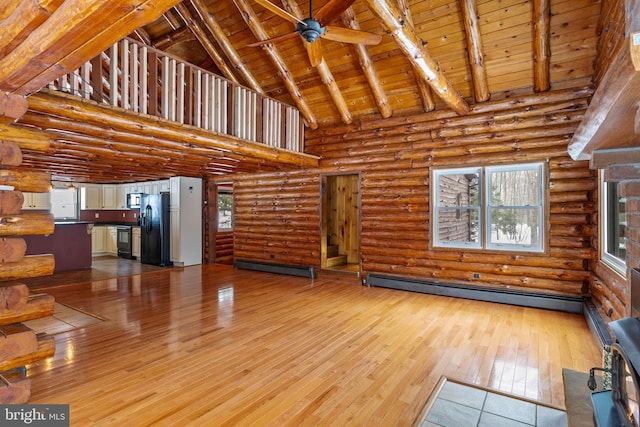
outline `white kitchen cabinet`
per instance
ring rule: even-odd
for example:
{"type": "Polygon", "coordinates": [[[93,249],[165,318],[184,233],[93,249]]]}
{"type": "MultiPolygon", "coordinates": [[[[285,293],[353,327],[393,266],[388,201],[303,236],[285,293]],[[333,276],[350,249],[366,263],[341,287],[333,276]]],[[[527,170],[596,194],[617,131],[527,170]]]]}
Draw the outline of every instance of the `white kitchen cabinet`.
{"type": "Polygon", "coordinates": [[[91,210],[102,209],[103,202],[102,197],[102,186],[99,184],[82,184],[80,188],[81,200],[81,209],[91,210]]]}
{"type": "Polygon", "coordinates": [[[107,231],[105,235],[105,251],[110,254],[117,255],[117,226],[106,226],[107,231]]]}
{"type": "Polygon", "coordinates": [[[143,191],[141,191],[145,194],[159,194],[160,190],[159,189],[159,182],[157,181],[149,181],[151,182],[147,182],[143,183],[143,191]]]}
{"type": "Polygon", "coordinates": [[[88,210],[111,209],[118,209],[118,185],[114,184],[107,184],[103,185],[97,184],[82,184],[80,187],[81,209],[88,210]]]}
{"type": "Polygon", "coordinates": [[[23,192],[24,200],[22,208],[24,210],[49,210],[51,205],[50,202],[50,193],[29,193],[25,192],[24,194],[23,192]]]}
{"type": "Polygon", "coordinates": [[[176,265],[194,265],[202,263],[202,180],[198,178],[176,177],[170,179],[170,259],[176,265]]]}
{"type": "Polygon", "coordinates": [[[92,255],[102,254],[106,252],[106,241],[105,236],[107,231],[105,226],[93,226],[92,231],[92,255]]]}
{"type": "Polygon", "coordinates": [[[170,260],[176,265],[182,262],[181,251],[180,227],[175,225],[180,223],[180,209],[170,209],[170,260]]]}
{"type": "Polygon", "coordinates": [[[141,249],[141,231],[140,227],[136,226],[132,227],[132,254],[136,259],[140,259],[141,249]]]}
{"type": "Polygon", "coordinates": [[[159,184],[159,192],[169,192],[170,190],[170,180],[162,180],[158,182],[159,184]]]}
{"type": "Polygon", "coordinates": [[[113,184],[106,184],[102,186],[102,209],[118,209],[118,204],[117,185],[113,184]]]}
{"type": "Polygon", "coordinates": [[[129,192],[129,185],[127,184],[121,184],[117,186],[117,209],[127,209],[127,198],[126,196],[129,192]]]}

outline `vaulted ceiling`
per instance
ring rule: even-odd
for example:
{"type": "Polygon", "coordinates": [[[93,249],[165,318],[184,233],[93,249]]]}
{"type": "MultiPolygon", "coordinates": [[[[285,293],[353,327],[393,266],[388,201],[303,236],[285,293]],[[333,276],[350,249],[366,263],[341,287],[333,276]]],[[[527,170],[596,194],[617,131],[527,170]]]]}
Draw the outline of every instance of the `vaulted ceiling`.
{"type": "MultiPolygon", "coordinates": [[[[155,1],[131,0],[97,1],[61,0],[2,2],[6,6],[0,14],[0,23],[6,34],[0,37],[0,90],[21,95],[31,94],[51,80],[87,61],[125,35],[298,108],[310,128],[446,109],[467,115],[476,103],[556,89],[590,85],[592,78],[597,45],[600,2],[592,0],[331,0],[319,0],[313,3],[313,15],[321,14],[330,21],[321,24],[356,29],[382,36],[379,44],[367,45],[332,40],[330,36],[321,39],[321,49],[308,51],[301,36],[281,37],[296,30],[291,18],[286,20],[278,8],[297,18],[309,17],[309,1],[273,0],[273,7],[265,0],[171,0],[155,1]],[[274,36],[280,39],[260,46],[248,46],[274,36]]],[[[64,177],[65,161],[94,161],[96,173],[78,172],[76,179],[104,182],[129,180],[135,169],[136,149],[119,156],[125,159],[115,168],[109,166],[109,156],[96,154],[97,147],[77,138],[71,151],[63,134],[76,131],[64,128],[64,120],[50,120],[46,126],[29,123],[28,114],[20,123],[52,130],[53,146],[45,155],[31,153],[31,165],[50,171],[56,178],[74,178],[73,174],[64,177]]],[[[291,164],[254,157],[246,153],[237,153],[221,168],[191,161],[167,163],[147,163],[146,175],[226,173],[251,170],[256,164],[268,169],[289,168],[291,164]]],[[[194,147],[193,160],[202,155],[202,147],[194,147]]],[[[189,153],[190,145],[184,143],[179,150],[189,153]]]]}

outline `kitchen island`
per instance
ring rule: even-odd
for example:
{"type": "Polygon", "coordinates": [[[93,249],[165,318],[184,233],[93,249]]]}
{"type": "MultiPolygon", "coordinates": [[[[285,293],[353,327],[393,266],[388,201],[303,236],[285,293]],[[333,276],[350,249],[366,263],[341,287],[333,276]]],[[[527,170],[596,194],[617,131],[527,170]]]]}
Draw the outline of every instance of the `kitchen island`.
{"type": "Polygon", "coordinates": [[[55,268],[54,273],[65,271],[91,268],[92,261],[91,250],[91,230],[93,226],[93,222],[79,221],[72,222],[55,222],[54,234],[44,235],[23,236],[27,244],[26,255],[49,254],[53,254],[55,261],[55,268]]]}

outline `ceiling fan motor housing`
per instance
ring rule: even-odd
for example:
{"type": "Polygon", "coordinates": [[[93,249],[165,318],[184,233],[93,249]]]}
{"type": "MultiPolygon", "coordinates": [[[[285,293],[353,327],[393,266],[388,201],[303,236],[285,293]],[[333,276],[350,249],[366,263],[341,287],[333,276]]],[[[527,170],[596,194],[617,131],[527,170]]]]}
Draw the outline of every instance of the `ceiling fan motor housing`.
{"type": "Polygon", "coordinates": [[[315,20],[311,18],[307,18],[303,20],[303,23],[298,23],[296,29],[299,34],[309,43],[313,42],[321,36],[324,32],[324,28],[315,20]]]}

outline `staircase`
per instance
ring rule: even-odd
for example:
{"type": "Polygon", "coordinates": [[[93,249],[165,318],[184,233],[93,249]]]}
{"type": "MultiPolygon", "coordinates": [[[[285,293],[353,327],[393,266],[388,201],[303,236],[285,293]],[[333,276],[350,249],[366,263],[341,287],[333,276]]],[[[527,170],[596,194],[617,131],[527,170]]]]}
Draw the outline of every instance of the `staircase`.
{"type": "Polygon", "coordinates": [[[327,261],[326,266],[329,268],[347,264],[347,255],[343,255],[339,254],[337,245],[327,245],[327,261]]]}

